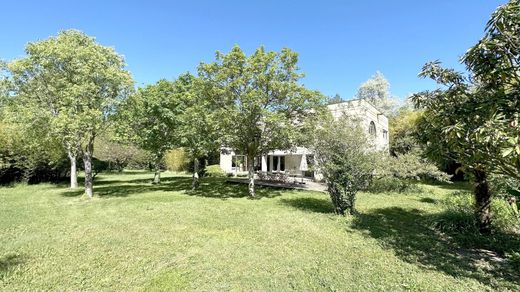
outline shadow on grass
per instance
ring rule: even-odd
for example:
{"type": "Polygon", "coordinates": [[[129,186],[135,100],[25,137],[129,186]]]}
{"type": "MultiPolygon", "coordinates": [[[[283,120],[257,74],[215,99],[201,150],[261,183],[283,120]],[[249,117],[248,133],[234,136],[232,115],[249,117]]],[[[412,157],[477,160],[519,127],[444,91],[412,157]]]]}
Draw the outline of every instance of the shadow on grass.
{"type": "MultiPolygon", "coordinates": [[[[222,199],[248,197],[248,191],[247,186],[230,184],[226,183],[224,178],[219,178],[209,177],[200,179],[199,187],[193,191],[191,185],[193,180],[189,177],[168,177],[161,179],[161,184],[152,184],[152,178],[148,179],[118,180],[104,180],[96,181],[94,185],[94,195],[100,197],[125,197],[144,193],[161,191],[166,192],[182,192],[187,195],[222,199]]],[[[276,189],[263,187],[256,187],[257,198],[270,198],[280,196],[282,192],[276,189]]],[[[62,192],[62,195],[68,197],[74,197],[83,195],[83,188],[76,190],[69,190],[62,192]]]]}
{"type": "Polygon", "coordinates": [[[17,254],[7,254],[5,255],[0,257],[0,275],[17,266],[23,264],[26,260],[24,256],[17,254]]]}
{"type": "Polygon", "coordinates": [[[307,197],[301,198],[294,198],[286,199],[284,198],[280,200],[281,203],[288,206],[304,211],[310,212],[325,213],[334,213],[333,205],[328,198],[324,199],[313,198],[307,197]]]}
{"type": "Polygon", "coordinates": [[[358,214],[354,219],[351,228],[357,230],[370,231],[366,235],[378,240],[387,248],[391,248],[400,259],[413,264],[418,264],[424,268],[438,270],[454,277],[463,277],[472,278],[492,287],[504,289],[504,285],[509,289],[516,290],[520,284],[520,275],[508,262],[503,256],[505,253],[520,249],[520,238],[514,235],[497,233],[489,237],[478,234],[444,234],[431,227],[433,222],[443,218],[444,214],[428,214],[416,209],[410,210],[397,207],[376,209],[367,213],[358,214]],[[498,284],[497,279],[505,280],[498,284]]]}
{"type": "Polygon", "coordinates": [[[432,198],[426,197],[419,199],[419,201],[425,203],[434,204],[438,203],[438,200],[432,198]]]}

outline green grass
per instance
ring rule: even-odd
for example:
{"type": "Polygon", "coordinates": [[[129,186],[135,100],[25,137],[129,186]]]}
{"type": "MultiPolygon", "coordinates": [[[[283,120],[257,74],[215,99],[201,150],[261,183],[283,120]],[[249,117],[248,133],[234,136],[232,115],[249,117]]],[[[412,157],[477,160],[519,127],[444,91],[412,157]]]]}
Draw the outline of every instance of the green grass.
{"type": "Polygon", "coordinates": [[[359,216],[346,218],[333,215],[328,196],[322,193],[258,188],[259,200],[251,200],[246,197],[246,186],[226,184],[222,178],[203,178],[201,189],[195,192],[188,191],[191,178],[166,174],[162,185],[151,185],[152,174],[132,172],[121,174],[100,174],[96,181],[96,198],[89,200],[83,197],[80,191],[71,191],[64,185],[21,185],[0,188],[0,290],[264,290],[437,290],[481,291],[493,289],[520,290],[519,275],[509,268],[507,263],[478,258],[477,247],[432,229],[432,221],[443,212],[440,200],[454,190],[440,186],[423,186],[423,192],[415,194],[360,194],[358,201],[359,216]]]}

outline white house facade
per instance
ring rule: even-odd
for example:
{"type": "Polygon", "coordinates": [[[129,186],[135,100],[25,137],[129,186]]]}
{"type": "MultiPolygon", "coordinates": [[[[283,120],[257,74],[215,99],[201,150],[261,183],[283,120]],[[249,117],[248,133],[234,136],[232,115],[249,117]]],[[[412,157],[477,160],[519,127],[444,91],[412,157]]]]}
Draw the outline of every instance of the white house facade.
{"type": "MultiPolygon", "coordinates": [[[[386,116],[367,101],[363,100],[353,100],[345,102],[327,105],[334,118],[338,118],[343,115],[352,117],[360,121],[361,125],[365,128],[367,135],[370,135],[373,139],[376,150],[387,150],[389,146],[388,125],[388,120],[386,116]]],[[[314,162],[314,156],[312,152],[304,147],[295,147],[294,149],[288,150],[278,150],[270,152],[266,155],[255,158],[254,165],[256,171],[264,173],[282,173],[291,176],[313,178],[315,174],[310,169],[314,162]]],[[[247,171],[247,157],[234,152],[232,149],[222,149],[220,156],[220,166],[223,171],[229,173],[242,173],[247,171]]]]}

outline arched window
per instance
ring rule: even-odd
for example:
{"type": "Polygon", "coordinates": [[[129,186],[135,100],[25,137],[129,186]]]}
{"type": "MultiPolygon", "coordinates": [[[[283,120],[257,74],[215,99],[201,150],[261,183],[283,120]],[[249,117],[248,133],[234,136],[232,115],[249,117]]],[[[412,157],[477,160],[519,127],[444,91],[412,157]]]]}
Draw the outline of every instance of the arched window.
{"type": "Polygon", "coordinates": [[[373,137],[375,138],[376,136],[376,127],[374,122],[372,120],[369,125],[369,134],[373,137]]]}

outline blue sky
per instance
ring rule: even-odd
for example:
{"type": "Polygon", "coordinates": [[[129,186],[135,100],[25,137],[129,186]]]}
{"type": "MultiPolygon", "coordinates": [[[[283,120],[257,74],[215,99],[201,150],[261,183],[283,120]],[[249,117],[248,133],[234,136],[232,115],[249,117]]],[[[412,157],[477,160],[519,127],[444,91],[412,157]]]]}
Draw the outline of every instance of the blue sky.
{"type": "Polygon", "coordinates": [[[161,78],[171,79],[186,71],[194,72],[199,61],[213,61],[215,49],[226,52],[236,43],[249,53],[261,44],[273,51],[287,46],[300,54],[300,69],[307,75],[303,81],[307,87],[319,90],[328,96],[338,93],[345,98],[353,96],[360,84],[379,70],[390,80],[392,93],[402,98],[413,92],[436,87],[431,81],[418,79],[417,75],[424,63],[430,60],[440,59],[446,66],[464,69],[458,62],[460,56],[482,36],[485,24],[496,7],[506,1],[483,0],[377,1],[275,1],[271,0],[255,1],[19,1],[3,1],[0,22],[0,59],[11,59],[23,56],[25,43],[46,38],[62,29],[75,28],[95,37],[102,44],[112,46],[123,55],[138,85],[152,83],[161,78]]]}

